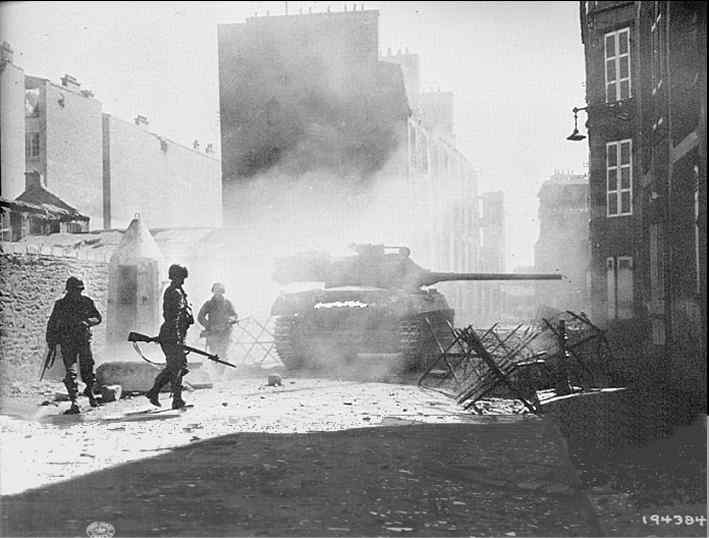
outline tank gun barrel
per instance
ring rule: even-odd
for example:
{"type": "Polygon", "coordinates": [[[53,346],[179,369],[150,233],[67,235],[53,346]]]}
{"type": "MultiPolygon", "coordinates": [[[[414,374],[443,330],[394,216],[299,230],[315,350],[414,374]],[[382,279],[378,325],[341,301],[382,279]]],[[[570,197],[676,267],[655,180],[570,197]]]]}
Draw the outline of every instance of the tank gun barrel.
{"type": "Polygon", "coordinates": [[[424,286],[432,285],[439,282],[452,281],[513,281],[536,280],[561,280],[563,275],[555,273],[466,273],[444,272],[432,272],[428,271],[422,274],[418,284],[424,286]]]}

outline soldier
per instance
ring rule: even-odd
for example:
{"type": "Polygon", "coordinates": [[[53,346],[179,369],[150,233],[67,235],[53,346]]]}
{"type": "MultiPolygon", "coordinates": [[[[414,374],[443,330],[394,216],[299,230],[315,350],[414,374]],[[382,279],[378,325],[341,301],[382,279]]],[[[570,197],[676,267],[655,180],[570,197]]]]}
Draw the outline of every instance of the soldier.
{"type": "MultiPolygon", "coordinates": [[[[224,284],[216,282],[212,287],[213,297],[204,303],[198,314],[197,320],[205,329],[201,335],[206,337],[209,352],[218,355],[220,359],[226,360],[233,326],[238,321],[238,317],[231,302],[224,297],[225,289],[224,284]]],[[[225,365],[214,363],[215,370],[218,375],[223,375],[225,365]]]]}
{"type": "Polygon", "coordinates": [[[76,380],[77,376],[77,362],[82,381],[86,384],[84,394],[88,397],[90,405],[95,408],[98,404],[93,393],[93,387],[95,380],[93,369],[94,363],[91,350],[91,327],[101,323],[102,319],[91,298],[81,295],[85,284],[79,279],[72,276],[66,282],[66,293],[64,297],[56,301],[48,322],[46,334],[47,345],[51,347],[60,345],[61,352],[66,372],[64,382],[72,404],[65,414],[78,414],[80,410],[76,402],[78,387],[76,380]]]}
{"type": "Polygon", "coordinates": [[[186,354],[182,346],[188,329],[194,322],[190,306],[187,300],[187,295],[182,286],[188,275],[187,267],[175,264],[169,267],[168,275],[171,282],[163,296],[163,314],[164,320],[159,332],[159,341],[166,358],[166,366],[155,379],[153,386],[145,395],[153,405],[161,407],[158,396],[161,389],[167,382],[171,382],[172,398],[172,409],[179,409],[185,407],[186,403],[182,398],[182,377],[187,372],[186,365],[186,354]]]}

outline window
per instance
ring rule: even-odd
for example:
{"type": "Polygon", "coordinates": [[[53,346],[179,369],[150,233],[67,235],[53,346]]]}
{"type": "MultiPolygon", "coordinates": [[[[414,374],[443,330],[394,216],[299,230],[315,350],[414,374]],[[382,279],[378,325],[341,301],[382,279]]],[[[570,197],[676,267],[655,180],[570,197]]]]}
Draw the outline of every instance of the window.
{"type": "Polygon", "coordinates": [[[606,102],[613,102],[631,97],[630,59],[629,38],[630,33],[628,28],[623,29],[605,34],[605,70],[606,92],[606,102]]]}
{"type": "Polygon", "coordinates": [[[26,158],[38,158],[40,155],[40,140],[39,133],[35,132],[31,133],[27,133],[26,138],[26,158]]]}
{"type": "Polygon", "coordinates": [[[0,240],[5,241],[12,241],[12,233],[10,213],[9,210],[3,209],[0,213],[0,240]]]}
{"type": "Polygon", "coordinates": [[[609,257],[606,262],[607,284],[607,296],[608,320],[621,319],[629,319],[633,317],[633,303],[634,299],[633,290],[634,283],[633,274],[633,261],[632,257],[622,256],[617,258],[609,257]]]}
{"type": "Polygon", "coordinates": [[[625,140],[606,143],[607,192],[607,217],[632,215],[632,140],[625,140]]]}

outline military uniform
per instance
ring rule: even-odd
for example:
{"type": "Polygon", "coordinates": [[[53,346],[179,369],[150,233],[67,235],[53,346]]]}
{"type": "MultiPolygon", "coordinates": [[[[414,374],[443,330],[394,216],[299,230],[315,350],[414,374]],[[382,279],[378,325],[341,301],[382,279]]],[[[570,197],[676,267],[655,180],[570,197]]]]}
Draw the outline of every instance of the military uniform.
{"type": "Polygon", "coordinates": [[[69,397],[72,402],[71,412],[78,412],[78,408],[75,404],[78,390],[77,379],[77,374],[81,375],[82,380],[86,386],[84,393],[88,396],[92,406],[96,405],[92,390],[95,380],[93,368],[94,364],[91,348],[91,332],[90,327],[101,323],[102,318],[91,299],[80,294],[84,287],[82,282],[71,276],[67,283],[67,295],[55,302],[54,306],[47,325],[46,340],[49,346],[59,345],[66,371],[64,381],[69,397]],[[71,292],[76,289],[78,293],[71,292]]]}
{"type": "Polygon", "coordinates": [[[152,388],[146,395],[153,403],[157,402],[157,396],[164,385],[170,381],[174,408],[184,407],[185,403],[182,399],[182,378],[186,371],[187,360],[185,351],[180,345],[184,343],[187,331],[194,321],[186,294],[181,285],[173,281],[165,291],[163,297],[163,315],[164,321],[160,328],[159,335],[159,341],[166,358],[166,367],[157,375],[152,388]]]}
{"type": "MultiPolygon", "coordinates": [[[[237,315],[231,302],[221,295],[215,294],[216,295],[204,303],[198,314],[197,321],[205,328],[204,335],[206,336],[208,349],[210,352],[218,355],[220,359],[227,360],[227,355],[230,343],[233,326],[237,319],[237,315]]],[[[218,373],[223,373],[224,365],[218,365],[218,373]]]]}

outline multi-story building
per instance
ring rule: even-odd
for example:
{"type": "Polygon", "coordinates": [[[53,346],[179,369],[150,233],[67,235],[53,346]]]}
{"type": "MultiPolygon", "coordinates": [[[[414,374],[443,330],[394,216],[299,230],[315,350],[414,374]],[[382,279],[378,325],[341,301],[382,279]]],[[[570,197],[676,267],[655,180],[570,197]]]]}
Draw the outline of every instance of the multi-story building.
{"type": "Polygon", "coordinates": [[[145,222],[156,228],[185,227],[216,227],[221,225],[221,190],[220,161],[212,154],[187,147],[147,130],[144,118],[139,117],[132,123],[104,113],[102,120],[103,162],[103,215],[105,228],[126,228],[137,212],[145,222]]]}
{"type": "Polygon", "coordinates": [[[12,201],[26,189],[25,171],[39,174],[41,186],[89,219],[93,229],[127,226],[137,212],[153,227],[221,226],[221,183],[220,160],[211,152],[183,146],[149,131],[146,118],[139,116],[133,124],[103,113],[101,103],[72,76],[66,74],[59,85],[40,77],[25,75],[24,71],[12,63],[12,52],[8,44],[3,43],[0,73],[2,172],[2,197],[12,201]]]}
{"type": "MultiPolygon", "coordinates": [[[[436,270],[459,272],[487,271],[480,251],[481,237],[479,215],[478,172],[456,147],[454,141],[453,92],[420,92],[419,57],[407,51],[394,54],[389,53],[380,60],[401,66],[412,114],[408,122],[407,150],[408,162],[407,169],[409,221],[424,224],[415,227],[409,240],[418,261],[436,270]]],[[[477,282],[461,282],[437,285],[444,292],[455,309],[460,323],[471,323],[480,319],[491,306],[493,299],[487,290],[490,286],[477,282]]]]}
{"type": "Polygon", "coordinates": [[[548,180],[543,183],[538,194],[539,200],[538,220],[540,229],[534,253],[535,261],[535,271],[543,273],[561,272],[565,278],[562,282],[546,283],[538,283],[536,287],[538,303],[563,311],[568,310],[589,312],[589,287],[588,276],[590,259],[589,230],[588,177],[584,174],[575,174],[556,171],[548,180]]]}
{"type": "MultiPolygon", "coordinates": [[[[331,177],[334,185],[343,189],[363,184],[388,163],[406,136],[406,122],[409,112],[401,70],[378,59],[378,10],[357,10],[328,12],[278,16],[249,17],[244,23],[224,24],[218,26],[222,165],[224,181],[225,217],[240,223],[246,216],[243,202],[238,209],[230,206],[244,201],[242,187],[252,179],[269,173],[288,178],[300,178],[310,174],[331,177]]],[[[268,200],[258,204],[263,213],[268,200]]]]}
{"type": "Polygon", "coordinates": [[[25,76],[24,71],[13,63],[13,50],[7,42],[3,42],[0,46],[0,174],[1,180],[0,195],[6,199],[11,200],[20,195],[25,189],[25,128],[24,95],[25,76]]]}
{"type": "MultiPolygon", "coordinates": [[[[408,152],[408,193],[409,221],[420,223],[413,230],[408,240],[419,263],[438,271],[470,272],[482,270],[479,246],[480,235],[477,207],[477,171],[461,153],[448,141],[425,127],[419,118],[413,116],[409,121],[408,152]]],[[[459,320],[471,322],[478,317],[481,306],[480,293],[481,286],[475,282],[439,284],[457,312],[459,320]]]]}
{"type": "MultiPolygon", "coordinates": [[[[417,262],[438,271],[479,271],[479,235],[477,217],[477,172],[453,144],[453,94],[444,92],[420,93],[419,55],[401,52],[378,57],[378,12],[373,10],[346,11],[248,18],[244,24],[219,25],[220,99],[224,184],[225,220],[233,216],[247,223],[249,208],[263,212],[278,206],[277,223],[290,231],[295,227],[285,225],[296,208],[284,210],[272,201],[274,191],[262,190],[267,196],[253,204],[244,187],[253,179],[267,177],[286,188],[313,173],[328,177],[327,190],[349,192],[371,205],[385,205],[387,241],[405,241],[417,262]],[[370,179],[375,177],[376,189],[366,190],[370,179]]],[[[477,304],[475,283],[441,285],[460,316],[472,318],[477,304]]],[[[325,234],[330,233],[347,207],[337,207],[337,215],[329,214],[325,234]]],[[[304,197],[317,197],[320,189],[305,192],[304,197]]],[[[298,200],[295,205],[308,206],[309,200],[298,200]]]]}
{"type": "Polygon", "coordinates": [[[102,105],[90,92],[82,91],[79,83],[71,75],[65,75],[59,85],[41,77],[25,76],[25,144],[26,170],[39,172],[46,187],[68,203],[90,217],[93,226],[100,226],[103,220],[102,144],[102,105]]]}
{"type": "Polygon", "coordinates": [[[685,385],[694,381],[706,391],[706,9],[705,3],[653,1],[649,2],[583,1],[580,6],[582,40],[585,46],[587,106],[590,159],[590,215],[592,315],[597,321],[612,326],[623,326],[625,334],[632,334],[650,342],[649,350],[662,357],[669,374],[679,375],[685,385]]]}

